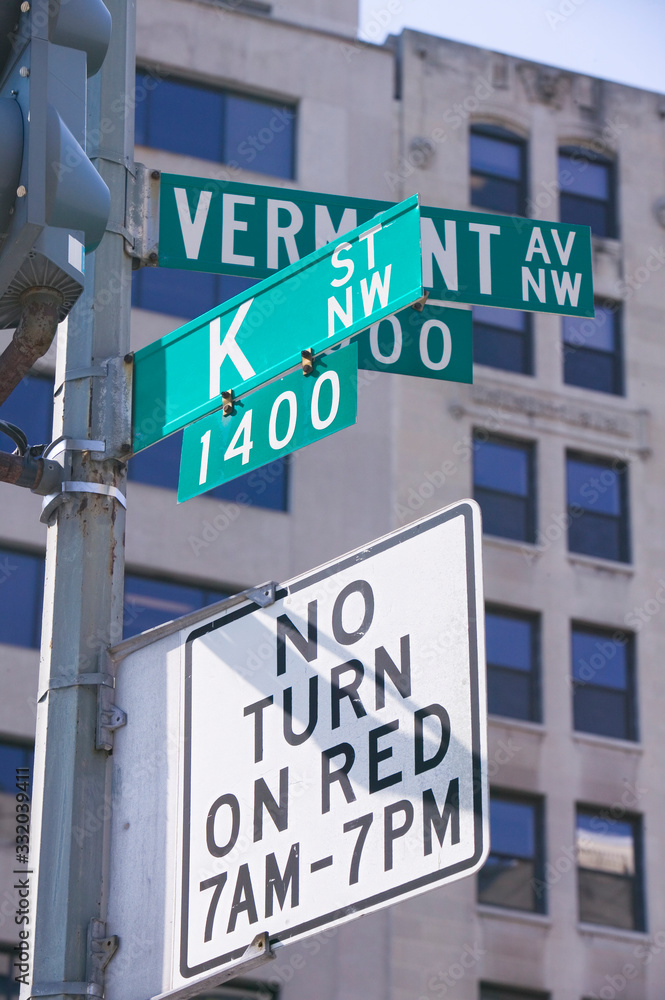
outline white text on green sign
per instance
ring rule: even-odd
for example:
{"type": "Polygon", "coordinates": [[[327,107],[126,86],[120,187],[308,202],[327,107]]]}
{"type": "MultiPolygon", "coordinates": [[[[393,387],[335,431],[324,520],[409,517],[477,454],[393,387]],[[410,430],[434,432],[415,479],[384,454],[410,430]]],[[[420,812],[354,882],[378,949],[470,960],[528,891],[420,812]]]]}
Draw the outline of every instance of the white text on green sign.
{"type": "Polygon", "coordinates": [[[298,370],[261,388],[237,401],[234,413],[226,416],[219,410],[187,427],[184,431],[178,492],[179,503],[253,470],[355,423],[357,392],[357,346],[352,344],[317,359],[314,371],[307,376],[298,370]]]}
{"type": "Polygon", "coordinates": [[[458,308],[444,307],[442,303],[429,299],[422,310],[407,308],[374,324],[358,336],[358,368],[449,381],[471,383],[473,363],[472,311],[458,308]]]}
{"type": "MultiPolygon", "coordinates": [[[[162,174],[160,184],[159,266],[263,278],[294,262],[386,209],[391,203],[176,175],[162,174]]],[[[473,304],[583,316],[594,315],[590,229],[586,227],[444,208],[422,207],[423,282],[433,297],[473,304]]]]}
{"type": "Polygon", "coordinates": [[[137,352],[134,359],[134,452],[138,451],[222,406],[221,391],[247,392],[288,371],[299,360],[301,351],[312,348],[318,353],[418,300],[422,294],[419,209],[416,195],[268,279],[137,352]]]}

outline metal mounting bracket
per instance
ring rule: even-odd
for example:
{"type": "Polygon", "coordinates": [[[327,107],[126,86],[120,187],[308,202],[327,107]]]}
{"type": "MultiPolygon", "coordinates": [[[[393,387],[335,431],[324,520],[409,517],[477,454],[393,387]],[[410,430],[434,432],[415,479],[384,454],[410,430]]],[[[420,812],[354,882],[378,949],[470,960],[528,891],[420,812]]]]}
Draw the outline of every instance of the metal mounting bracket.
{"type": "MultiPolygon", "coordinates": [[[[264,932],[256,936],[240,957],[231,963],[217,976],[209,981],[211,989],[248,972],[270,960],[275,958],[275,950],[282,945],[279,941],[271,947],[268,933],[264,932]]],[[[180,986],[174,990],[157,995],[153,1000],[188,1000],[202,994],[200,981],[184,988],[180,986]]]]}
{"type": "Polygon", "coordinates": [[[301,350],[301,363],[303,375],[308,375],[312,373],[314,365],[314,353],[312,349],[301,350]]]}
{"type": "Polygon", "coordinates": [[[113,747],[115,731],[127,724],[127,714],[114,703],[114,687],[100,686],[98,693],[98,704],[96,738],[96,748],[110,752],[113,747]]]}
{"type": "Polygon", "coordinates": [[[260,586],[246,590],[244,594],[260,607],[267,607],[275,603],[276,597],[276,590],[278,585],[274,580],[260,586]]]}
{"type": "Polygon", "coordinates": [[[60,690],[78,686],[98,686],[97,703],[96,749],[111,751],[113,747],[114,731],[127,724],[127,714],[114,704],[115,678],[109,673],[99,672],[97,673],[82,673],[71,677],[53,678],[39,696],[37,702],[41,702],[47,693],[54,690],[60,690]]]}
{"type": "Polygon", "coordinates": [[[233,389],[228,391],[222,391],[221,395],[223,401],[222,412],[225,417],[234,413],[235,399],[233,389]]]}
{"type": "Polygon", "coordinates": [[[89,988],[89,995],[103,997],[104,993],[104,975],[106,967],[118,948],[119,944],[119,939],[117,935],[107,935],[106,924],[102,919],[93,918],[88,927],[88,954],[86,974],[91,987],[96,988],[94,992],[89,988]]]}
{"type": "Polygon", "coordinates": [[[413,303],[412,304],[411,308],[421,313],[425,305],[429,296],[429,290],[425,290],[421,298],[420,298],[413,303]]]}

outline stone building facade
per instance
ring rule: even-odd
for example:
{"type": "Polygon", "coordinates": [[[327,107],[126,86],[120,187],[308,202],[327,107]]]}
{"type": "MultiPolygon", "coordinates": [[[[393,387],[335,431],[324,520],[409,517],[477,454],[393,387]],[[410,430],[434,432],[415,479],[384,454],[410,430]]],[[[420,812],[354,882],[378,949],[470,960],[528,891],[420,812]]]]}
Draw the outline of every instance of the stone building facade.
{"type": "MultiPolygon", "coordinates": [[[[665,542],[661,528],[665,481],[665,358],[661,343],[665,306],[665,97],[404,29],[380,46],[357,42],[355,0],[233,0],[138,0],[137,160],[163,171],[390,201],[418,192],[423,204],[592,224],[596,319],[578,323],[553,315],[474,310],[474,385],[387,375],[360,378],[357,425],[272,466],[239,488],[175,505],[176,467],[173,448],[131,470],[128,490],[126,622],[132,633],[264,580],[283,580],[458,499],[475,495],[483,506],[490,708],[489,770],[492,787],[492,853],[484,872],[284,949],[252,980],[224,989],[236,996],[278,991],[284,1000],[449,1000],[660,1000],[665,969],[665,898],[660,885],[665,807],[660,791],[665,687],[658,651],[665,636],[665,542]]],[[[1,485],[0,728],[4,777],[29,756],[35,720],[41,563],[46,539],[38,498],[1,485]]],[[[145,345],[241,287],[236,283],[155,271],[136,276],[132,324],[135,348],[145,345]]],[[[0,928],[5,993],[11,993],[10,955],[15,933],[11,864],[13,800],[3,789],[0,928]]],[[[47,424],[55,357],[49,354],[3,416],[47,424]]]]}

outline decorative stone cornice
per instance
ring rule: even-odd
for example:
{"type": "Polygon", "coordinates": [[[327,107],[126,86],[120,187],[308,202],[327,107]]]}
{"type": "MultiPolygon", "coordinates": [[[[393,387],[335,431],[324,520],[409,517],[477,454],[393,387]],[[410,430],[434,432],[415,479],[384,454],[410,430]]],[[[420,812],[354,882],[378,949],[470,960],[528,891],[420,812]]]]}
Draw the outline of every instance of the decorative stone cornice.
{"type": "Polygon", "coordinates": [[[589,403],[536,389],[525,391],[482,378],[476,377],[473,385],[469,387],[468,403],[461,402],[451,408],[454,416],[470,415],[498,432],[505,428],[508,433],[526,429],[553,431],[574,428],[590,447],[597,446],[616,447],[618,439],[622,446],[638,453],[643,457],[650,455],[649,436],[650,414],[645,410],[635,410],[609,404],[589,403]]]}
{"type": "Polygon", "coordinates": [[[529,64],[519,64],[518,69],[527,96],[530,101],[553,106],[560,110],[563,106],[570,82],[570,74],[557,69],[529,64]]]}

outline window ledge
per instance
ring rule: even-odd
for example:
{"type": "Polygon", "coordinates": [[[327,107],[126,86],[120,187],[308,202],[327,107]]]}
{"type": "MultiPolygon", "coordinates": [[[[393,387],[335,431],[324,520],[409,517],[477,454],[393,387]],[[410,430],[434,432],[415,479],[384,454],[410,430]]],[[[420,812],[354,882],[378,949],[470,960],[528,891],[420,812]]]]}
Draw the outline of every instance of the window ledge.
{"type": "Polygon", "coordinates": [[[597,936],[622,941],[631,944],[637,942],[646,942],[650,940],[649,933],[642,931],[634,931],[618,928],[581,922],[578,922],[577,927],[579,933],[583,935],[592,937],[597,936]]]}
{"type": "Polygon", "coordinates": [[[588,567],[608,573],[630,577],[634,575],[635,569],[634,565],[593,556],[588,556],[583,554],[568,552],[568,560],[571,565],[578,565],[588,567]]]}
{"type": "Polygon", "coordinates": [[[576,731],[573,734],[573,741],[589,745],[599,748],[606,748],[641,755],[643,752],[643,746],[638,742],[576,731]]]}
{"type": "Polygon", "coordinates": [[[547,915],[532,912],[494,906],[489,904],[477,903],[477,911],[478,915],[484,917],[497,918],[501,920],[510,920],[515,922],[547,928],[551,927],[552,923],[551,917],[547,915]]]}
{"type": "Polygon", "coordinates": [[[592,233],[592,249],[597,252],[602,253],[606,253],[615,256],[620,255],[622,246],[621,239],[617,237],[601,236],[592,233]]]}
{"type": "Polygon", "coordinates": [[[508,369],[504,369],[474,361],[473,366],[477,371],[477,376],[496,380],[507,384],[511,383],[513,379],[518,379],[520,386],[526,378],[534,382],[536,377],[533,373],[521,372],[508,369]]]}
{"type": "Polygon", "coordinates": [[[505,728],[515,729],[525,733],[530,733],[543,738],[546,734],[546,730],[543,724],[535,722],[507,717],[489,713],[488,718],[489,723],[498,726],[505,728]]]}
{"type": "Polygon", "coordinates": [[[506,538],[483,533],[482,540],[483,544],[489,544],[498,548],[517,552],[530,561],[536,556],[540,555],[545,550],[535,543],[506,538]]]}

